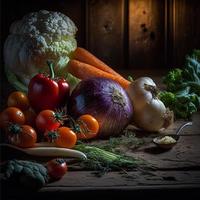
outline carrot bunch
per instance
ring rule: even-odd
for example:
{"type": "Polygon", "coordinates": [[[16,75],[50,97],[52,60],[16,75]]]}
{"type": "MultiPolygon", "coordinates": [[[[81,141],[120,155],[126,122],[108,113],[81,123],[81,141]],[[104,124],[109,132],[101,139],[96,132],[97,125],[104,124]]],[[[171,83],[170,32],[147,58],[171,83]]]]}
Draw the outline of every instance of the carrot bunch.
{"type": "Polygon", "coordinates": [[[88,78],[99,77],[108,78],[113,80],[119,83],[122,87],[126,89],[130,83],[130,81],[129,81],[124,78],[110,67],[96,57],[84,48],[78,47],[75,51],[73,55],[73,59],[71,59],[69,63],[67,68],[69,73],[70,73],[76,77],[83,80],[88,78]]]}

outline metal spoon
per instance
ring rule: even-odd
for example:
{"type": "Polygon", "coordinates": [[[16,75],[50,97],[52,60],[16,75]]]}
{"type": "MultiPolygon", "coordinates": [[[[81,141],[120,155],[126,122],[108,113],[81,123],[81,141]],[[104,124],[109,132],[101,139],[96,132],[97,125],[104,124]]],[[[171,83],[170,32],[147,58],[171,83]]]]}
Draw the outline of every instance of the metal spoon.
{"type": "Polygon", "coordinates": [[[173,142],[166,143],[162,143],[160,142],[161,140],[162,139],[168,135],[162,136],[160,136],[153,139],[153,143],[160,147],[164,149],[169,149],[176,145],[178,140],[179,140],[180,136],[180,132],[183,131],[181,130],[187,126],[192,126],[193,123],[191,122],[187,122],[183,124],[182,124],[177,130],[175,135],[169,135],[169,137],[171,137],[173,141],[173,142]]]}

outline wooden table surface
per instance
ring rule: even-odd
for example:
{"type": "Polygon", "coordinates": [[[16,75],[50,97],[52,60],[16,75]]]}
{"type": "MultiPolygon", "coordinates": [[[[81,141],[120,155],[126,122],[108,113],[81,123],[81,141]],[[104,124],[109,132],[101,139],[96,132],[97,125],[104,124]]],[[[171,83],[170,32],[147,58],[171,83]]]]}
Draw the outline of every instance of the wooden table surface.
{"type": "MultiPolygon", "coordinates": [[[[129,150],[126,154],[139,158],[141,158],[149,162],[156,169],[152,170],[138,170],[124,173],[120,172],[111,172],[107,173],[101,177],[97,177],[90,171],[69,171],[61,180],[48,184],[33,195],[37,197],[44,197],[48,196],[53,197],[63,197],[73,193],[74,196],[80,195],[88,198],[94,195],[96,199],[100,199],[108,195],[126,195],[131,194],[137,196],[141,196],[154,193],[155,195],[162,194],[168,195],[170,191],[176,193],[181,192],[181,194],[190,195],[198,194],[200,190],[200,124],[196,123],[193,126],[185,128],[176,146],[170,150],[164,151],[158,148],[151,142],[147,143],[134,151],[129,150]]],[[[24,193],[19,193],[17,188],[5,188],[5,193],[10,198],[23,197],[24,193]]],[[[163,132],[173,134],[180,125],[185,122],[181,121],[176,121],[169,129],[163,132]]],[[[154,136],[150,135],[148,136],[144,136],[144,139],[151,141],[154,136]]],[[[200,121],[200,115],[197,115],[196,121],[200,121]]]]}
{"type": "MultiPolygon", "coordinates": [[[[200,113],[196,113],[193,118],[193,125],[184,129],[180,138],[176,146],[168,151],[164,151],[158,148],[151,142],[154,135],[144,134],[140,136],[145,140],[150,142],[147,142],[136,150],[128,150],[126,154],[134,157],[141,158],[149,162],[156,169],[152,170],[138,170],[126,172],[111,172],[107,173],[101,177],[97,177],[90,171],[69,171],[61,180],[48,184],[38,191],[31,194],[30,198],[40,198],[38,197],[47,198],[62,198],[72,194],[75,197],[102,199],[108,199],[108,195],[110,195],[123,198],[129,195],[136,197],[143,197],[147,195],[153,195],[165,197],[170,197],[170,195],[180,193],[186,197],[191,197],[194,195],[200,195],[200,113]]],[[[26,196],[26,190],[22,193],[18,192],[18,188],[4,188],[4,192],[6,198],[13,199],[17,198],[22,199],[26,196]]],[[[170,127],[160,134],[174,134],[178,127],[186,121],[178,120],[170,127]]]]}

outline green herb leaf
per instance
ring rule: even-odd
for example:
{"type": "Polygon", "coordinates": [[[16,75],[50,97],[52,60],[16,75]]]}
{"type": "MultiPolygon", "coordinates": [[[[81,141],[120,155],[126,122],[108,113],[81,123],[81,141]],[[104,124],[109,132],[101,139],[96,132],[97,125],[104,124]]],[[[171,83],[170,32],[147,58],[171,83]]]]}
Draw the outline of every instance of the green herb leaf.
{"type": "Polygon", "coordinates": [[[3,178],[5,181],[9,181],[13,182],[13,181],[18,185],[31,189],[36,189],[40,188],[45,185],[48,181],[48,176],[47,169],[41,164],[29,161],[17,160],[9,160],[4,166],[2,172],[3,170],[3,178]]]}
{"type": "Polygon", "coordinates": [[[186,57],[185,64],[183,68],[181,69],[174,69],[168,72],[168,73],[163,79],[164,84],[165,82],[166,87],[166,91],[160,92],[159,97],[164,104],[172,110],[173,110],[176,117],[179,118],[190,118],[193,113],[198,111],[200,107],[200,50],[194,50],[191,55],[187,56],[186,57]]]}

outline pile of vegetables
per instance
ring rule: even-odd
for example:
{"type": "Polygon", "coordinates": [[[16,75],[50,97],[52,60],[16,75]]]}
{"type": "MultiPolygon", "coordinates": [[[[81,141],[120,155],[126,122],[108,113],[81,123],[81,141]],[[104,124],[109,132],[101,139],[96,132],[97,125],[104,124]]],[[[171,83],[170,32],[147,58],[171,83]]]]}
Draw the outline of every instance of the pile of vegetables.
{"type": "MultiPolygon", "coordinates": [[[[72,157],[82,159],[81,165],[92,170],[99,170],[108,171],[113,169],[118,170],[124,168],[135,168],[139,162],[135,159],[129,157],[125,157],[99,148],[81,144],[77,144],[77,140],[86,140],[98,137],[104,137],[121,134],[123,130],[130,122],[133,112],[132,104],[126,91],[116,82],[107,78],[91,78],[80,82],[70,95],[70,87],[68,83],[65,79],[54,76],[53,66],[51,62],[47,62],[50,72],[49,74],[40,73],[35,75],[30,81],[28,87],[28,93],[26,94],[20,91],[15,91],[10,94],[7,101],[7,106],[0,114],[0,127],[3,131],[5,138],[5,143],[0,145],[10,147],[24,152],[28,154],[37,156],[66,157],[72,157]]],[[[27,166],[29,174],[34,164],[23,161],[9,161],[16,167],[21,164],[27,166]]],[[[47,164],[48,173],[53,177],[55,173],[54,179],[61,178],[64,174],[64,172],[60,175],[56,173],[58,169],[53,169],[53,176],[50,169],[47,164]]],[[[29,176],[26,172],[20,170],[20,172],[14,170],[13,175],[19,174],[22,176],[29,176]]],[[[58,163],[57,166],[66,165],[65,162],[58,163]]],[[[31,177],[34,180],[36,176],[32,173],[31,177]]],[[[54,163],[52,160],[50,163],[54,163]]]]}
{"type": "Polygon", "coordinates": [[[200,50],[194,50],[191,55],[186,56],[185,64],[183,68],[176,68],[169,71],[167,75],[163,78],[163,82],[165,83],[166,87],[166,91],[164,91],[160,92],[159,97],[164,103],[169,108],[174,111],[176,118],[183,118],[185,119],[190,118],[193,113],[197,112],[200,108],[200,50]]]}
{"type": "MultiPolygon", "coordinates": [[[[133,107],[133,113],[130,122],[132,121],[138,127],[147,131],[153,132],[161,130],[162,128],[166,128],[170,126],[173,122],[174,118],[173,117],[173,112],[166,108],[162,101],[158,98],[158,89],[152,79],[148,77],[142,77],[137,80],[131,81],[127,80],[117,73],[111,68],[105,64],[89,52],[83,48],[78,47],[73,53],[72,59],[69,62],[67,70],[73,75],[80,79],[85,80],[96,77],[107,78],[116,82],[123,87],[128,94],[130,100],[133,107]]],[[[78,111],[76,109],[75,113],[78,111]]],[[[73,111],[73,105],[72,108],[73,111]]]]}
{"type": "Polygon", "coordinates": [[[13,183],[23,187],[24,188],[31,190],[35,190],[39,189],[43,186],[49,182],[54,181],[59,179],[67,172],[68,168],[65,161],[62,159],[52,159],[45,164],[41,164],[34,162],[22,160],[11,160],[1,166],[1,173],[3,174],[2,179],[5,183],[9,181],[9,183],[13,183]]]}
{"type": "MultiPolygon", "coordinates": [[[[39,156],[49,156],[57,158],[71,157],[78,158],[77,162],[83,167],[92,170],[99,170],[104,172],[112,170],[132,169],[144,163],[138,160],[115,151],[107,146],[99,146],[91,145],[86,141],[105,138],[114,143],[120,145],[124,140],[128,147],[135,138],[133,134],[121,136],[128,125],[132,123],[139,128],[149,132],[157,132],[170,126],[174,120],[172,109],[177,117],[188,117],[199,108],[200,102],[200,52],[196,51],[186,59],[186,65],[184,69],[176,69],[172,71],[165,77],[164,81],[167,87],[166,91],[160,92],[153,80],[148,77],[142,77],[136,80],[129,81],[122,76],[85,49],[77,46],[75,36],[77,29],[73,22],[66,16],[59,12],[43,11],[28,14],[21,20],[12,24],[9,35],[5,43],[4,50],[5,71],[10,82],[18,90],[11,93],[8,97],[7,106],[0,114],[0,127],[3,131],[5,139],[1,146],[6,146],[21,150],[27,154],[39,156]]],[[[27,161],[12,160],[7,163],[6,178],[24,175],[29,180],[39,179],[39,185],[43,185],[48,182],[49,176],[53,179],[59,179],[68,171],[66,160],[60,159],[52,159],[45,166],[27,161]]]]}
{"type": "Polygon", "coordinates": [[[88,114],[81,114],[74,119],[66,113],[65,109],[67,106],[69,99],[69,86],[66,80],[58,78],[54,79],[52,66],[50,66],[51,75],[39,74],[35,75],[30,81],[28,89],[28,95],[19,91],[12,92],[8,97],[7,106],[0,114],[0,126],[4,131],[7,139],[10,144],[13,144],[19,147],[26,148],[35,146],[37,139],[41,141],[45,140],[55,146],[67,148],[73,148],[76,143],[77,139],[84,139],[88,137],[91,138],[96,136],[99,131],[99,122],[92,116],[88,114]],[[65,105],[65,107],[61,106],[65,105]]]}
{"type": "Polygon", "coordinates": [[[132,104],[125,90],[117,83],[111,80],[103,78],[89,78],[91,79],[86,79],[80,82],[78,86],[72,92],[69,104],[69,111],[73,117],[77,118],[79,116],[88,113],[96,118],[99,124],[100,128],[98,135],[101,137],[115,135],[119,135],[123,130],[130,122],[133,114],[132,104]]]}
{"type": "MultiPolygon", "coordinates": [[[[66,105],[65,100],[69,94],[73,93],[68,109],[71,115],[76,118],[81,114],[89,114],[96,118],[99,124],[99,135],[103,136],[118,135],[124,129],[126,125],[132,121],[140,128],[149,131],[158,131],[163,128],[167,128],[173,120],[172,113],[165,108],[165,107],[153,93],[148,99],[143,98],[144,105],[137,110],[137,103],[134,102],[134,86],[137,81],[131,82],[123,77],[84,48],[77,47],[75,37],[77,29],[73,21],[61,13],[42,10],[41,11],[28,14],[18,21],[12,24],[10,30],[10,34],[6,40],[4,47],[5,72],[7,73],[9,81],[17,88],[28,92],[28,96],[31,104],[35,111],[41,110],[40,107],[51,110],[62,105],[66,105]],[[36,89],[42,77],[35,76],[37,73],[48,72],[46,65],[46,60],[54,62],[54,67],[55,75],[59,77],[59,81],[55,81],[57,85],[56,86],[44,79],[42,80],[47,84],[41,93],[40,88],[36,89]],[[90,93],[79,91],[82,85],[86,84],[90,87],[88,79],[93,79],[92,82],[96,82],[96,78],[101,78],[99,86],[92,87],[90,93]],[[68,89],[61,77],[66,79],[69,85],[70,90],[65,97],[61,93],[68,89]],[[155,97],[153,102],[148,107],[151,96],[155,97]],[[83,99],[90,99],[91,105],[85,103],[83,99]],[[31,94],[29,91],[34,88],[34,92],[31,94]],[[97,104],[100,104],[101,109],[97,108],[97,104]],[[155,118],[153,123],[148,120],[155,118]],[[111,119],[116,114],[116,120],[111,119]],[[52,88],[51,93],[47,88],[52,88]],[[147,112],[149,116],[144,118],[147,112]],[[39,101],[41,97],[44,101],[39,101]],[[117,114],[117,109],[121,110],[117,114]],[[97,95],[99,91],[102,93],[97,95]],[[157,119],[159,123],[156,125],[157,119]],[[148,126],[152,123],[152,127],[148,126]],[[33,80],[33,75],[36,78],[33,80]],[[79,86],[76,85],[80,82],[79,86]],[[63,102],[60,102],[61,98],[63,102]],[[136,112],[133,112],[134,108],[136,112]]],[[[145,91],[150,94],[152,91],[146,90],[146,84],[137,85],[138,89],[145,91]]],[[[51,73],[52,78],[55,76],[51,73]]],[[[151,84],[148,88],[152,88],[151,84]]]]}
{"type": "Polygon", "coordinates": [[[53,60],[55,66],[55,71],[56,75],[67,77],[70,81],[70,85],[72,88],[74,83],[75,84],[80,81],[71,75],[63,73],[69,61],[72,52],[76,49],[77,45],[75,37],[77,30],[77,28],[72,20],[68,17],[60,12],[56,12],[44,10],[39,10],[41,11],[29,13],[19,20],[12,23],[10,27],[10,33],[7,38],[4,45],[4,55],[5,71],[8,79],[11,84],[18,90],[27,92],[27,87],[31,78],[37,74],[44,71],[48,72],[48,68],[44,68],[47,60],[53,60]]]}

